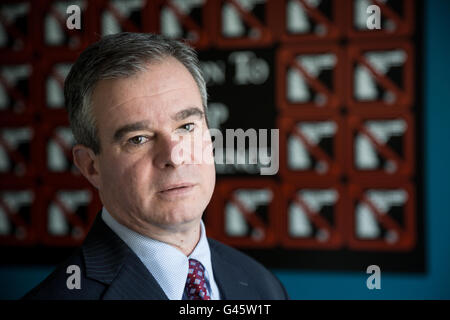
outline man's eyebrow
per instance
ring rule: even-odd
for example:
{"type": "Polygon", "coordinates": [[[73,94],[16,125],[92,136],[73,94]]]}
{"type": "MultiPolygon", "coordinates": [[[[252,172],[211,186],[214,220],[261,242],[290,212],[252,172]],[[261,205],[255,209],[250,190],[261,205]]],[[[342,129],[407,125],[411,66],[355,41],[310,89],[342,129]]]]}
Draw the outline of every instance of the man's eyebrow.
{"type": "Polygon", "coordinates": [[[180,121],[192,116],[197,116],[195,117],[202,118],[204,115],[204,113],[200,108],[196,107],[189,107],[191,108],[184,109],[171,116],[172,119],[176,121],[180,121]]]}
{"type": "Polygon", "coordinates": [[[148,122],[146,121],[141,121],[139,122],[138,122],[127,124],[123,126],[116,130],[113,136],[113,141],[116,142],[121,140],[124,135],[130,132],[142,130],[150,128],[148,122]]]}
{"type": "MultiPolygon", "coordinates": [[[[121,140],[125,134],[130,132],[142,130],[150,128],[148,121],[140,121],[133,123],[127,124],[123,126],[116,130],[113,136],[113,141],[116,142],[121,140]]],[[[170,117],[176,121],[180,121],[185,119],[191,116],[195,116],[201,118],[204,116],[204,112],[197,107],[192,107],[182,110],[170,117]]]]}

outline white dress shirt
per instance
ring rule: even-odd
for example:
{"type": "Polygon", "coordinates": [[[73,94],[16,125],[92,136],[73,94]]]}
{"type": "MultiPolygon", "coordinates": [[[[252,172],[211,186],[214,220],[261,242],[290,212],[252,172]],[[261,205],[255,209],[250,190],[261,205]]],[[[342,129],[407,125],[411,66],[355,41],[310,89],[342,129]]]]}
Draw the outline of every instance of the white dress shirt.
{"type": "Polygon", "coordinates": [[[208,293],[212,300],[220,300],[220,293],[214,278],[211,260],[210,248],[207,239],[203,221],[201,221],[201,230],[200,239],[190,256],[188,257],[178,249],[168,244],[148,237],[140,234],[126,227],[115,220],[107,210],[103,207],[102,214],[102,218],[107,225],[124,241],[143,263],[156,280],[166,295],[171,300],[180,300],[186,297],[184,292],[188,271],[188,259],[192,258],[201,262],[205,269],[205,276],[208,293]]]}

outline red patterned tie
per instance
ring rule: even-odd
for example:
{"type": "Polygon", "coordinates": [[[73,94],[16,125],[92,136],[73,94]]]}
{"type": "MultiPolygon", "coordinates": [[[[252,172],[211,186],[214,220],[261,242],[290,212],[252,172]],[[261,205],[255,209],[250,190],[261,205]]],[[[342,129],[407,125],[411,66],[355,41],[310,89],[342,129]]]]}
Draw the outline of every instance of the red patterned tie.
{"type": "Polygon", "coordinates": [[[186,284],[186,292],[188,300],[209,300],[211,299],[207,292],[206,284],[204,276],[204,272],[205,270],[203,265],[198,261],[194,259],[189,259],[189,266],[187,279],[186,284]]]}

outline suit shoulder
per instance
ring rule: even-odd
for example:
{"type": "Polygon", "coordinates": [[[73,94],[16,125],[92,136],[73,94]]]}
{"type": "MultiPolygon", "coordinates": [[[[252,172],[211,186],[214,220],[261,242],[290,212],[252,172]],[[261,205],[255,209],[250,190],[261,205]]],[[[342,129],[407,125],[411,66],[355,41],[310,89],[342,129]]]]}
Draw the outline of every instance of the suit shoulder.
{"type": "Polygon", "coordinates": [[[85,277],[85,269],[81,251],[81,249],[77,249],[73,254],[62,263],[57,266],[54,271],[49,274],[44,280],[26,294],[22,299],[27,300],[65,300],[94,299],[98,299],[105,286],[95,281],[93,281],[85,277]],[[79,270],[80,282],[80,289],[74,288],[69,290],[67,283],[70,276],[75,274],[79,270]],[[79,269],[68,269],[69,266],[77,266],[79,269]]]}
{"type": "Polygon", "coordinates": [[[208,238],[211,250],[233,264],[239,267],[246,275],[250,279],[258,286],[260,286],[260,293],[266,293],[265,299],[288,299],[287,293],[284,287],[275,275],[260,263],[253,258],[236,249],[222,243],[216,240],[208,238]]]}

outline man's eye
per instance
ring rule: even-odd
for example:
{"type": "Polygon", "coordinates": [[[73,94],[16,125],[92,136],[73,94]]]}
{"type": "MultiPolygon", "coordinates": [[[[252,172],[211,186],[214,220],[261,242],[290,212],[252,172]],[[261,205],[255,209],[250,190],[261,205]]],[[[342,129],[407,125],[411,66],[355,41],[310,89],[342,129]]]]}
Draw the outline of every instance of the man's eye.
{"type": "Polygon", "coordinates": [[[129,139],[128,142],[134,145],[139,145],[143,144],[149,140],[147,137],[143,136],[136,136],[129,139]]]}
{"type": "Polygon", "coordinates": [[[179,128],[185,130],[189,132],[193,131],[195,127],[195,124],[193,123],[188,123],[183,125],[179,128]]]}

